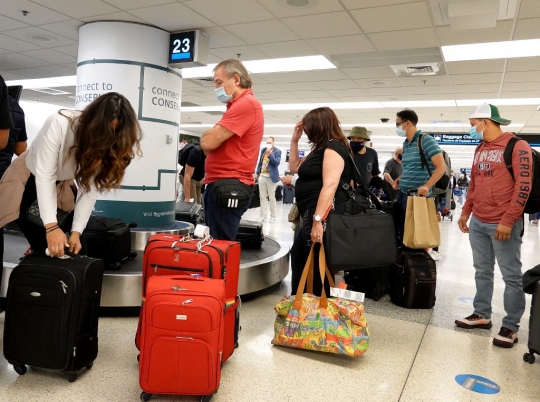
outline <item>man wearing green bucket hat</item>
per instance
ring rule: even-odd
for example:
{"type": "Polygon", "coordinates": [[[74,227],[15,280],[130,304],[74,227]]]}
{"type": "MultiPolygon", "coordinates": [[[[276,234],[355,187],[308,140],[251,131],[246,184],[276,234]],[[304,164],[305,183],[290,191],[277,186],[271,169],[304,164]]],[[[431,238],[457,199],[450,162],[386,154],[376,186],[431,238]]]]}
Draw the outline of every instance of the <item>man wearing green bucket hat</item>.
{"type": "Polygon", "coordinates": [[[355,163],[360,173],[362,182],[365,186],[369,187],[373,177],[377,176],[381,173],[378,164],[378,154],[374,149],[366,146],[366,143],[370,141],[371,132],[364,127],[356,126],[352,128],[352,129],[348,137],[353,154],[355,163]]]}
{"type": "Polygon", "coordinates": [[[504,301],[505,315],[500,330],[493,340],[493,345],[510,348],[518,341],[517,333],[520,321],[525,309],[525,296],[522,288],[521,255],[521,248],[523,228],[523,210],[532,186],[532,154],[530,146],[524,141],[517,141],[512,156],[513,177],[504,162],[504,151],[510,139],[514,137],[514,133],[501,131],[501,126],[507,126],[511,121],[501,117],[497,106],[485,103],[476,108],[469,116],[471,127],[469,136],[482,142],[475,151],[467,199],[462,209],[462,213],[458,223],[462,233],[469,233],[475,271],[476,291],[473,304],[474,312],[469,316],[455,321],[457,326],[468,329],[492,327],[491,317],[492,311],[491,303],[494,289],[494,267],[496,259],[505,282],[504,301]],[[515,182],[514,177],[520,178],[515,182]]]}

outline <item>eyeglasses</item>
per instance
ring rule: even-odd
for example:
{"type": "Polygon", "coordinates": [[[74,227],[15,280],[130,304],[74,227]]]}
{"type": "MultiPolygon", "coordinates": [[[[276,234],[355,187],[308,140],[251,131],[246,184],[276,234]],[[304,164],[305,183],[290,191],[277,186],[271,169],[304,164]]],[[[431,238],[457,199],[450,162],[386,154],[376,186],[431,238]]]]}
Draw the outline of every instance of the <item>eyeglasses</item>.
{"type": "Polygon", "coordinates": [[[396,122],[396,127],[398,127],[402,125],[403,123],[407,122],[407,120],[403,120],[400,122],[396,122]]]}

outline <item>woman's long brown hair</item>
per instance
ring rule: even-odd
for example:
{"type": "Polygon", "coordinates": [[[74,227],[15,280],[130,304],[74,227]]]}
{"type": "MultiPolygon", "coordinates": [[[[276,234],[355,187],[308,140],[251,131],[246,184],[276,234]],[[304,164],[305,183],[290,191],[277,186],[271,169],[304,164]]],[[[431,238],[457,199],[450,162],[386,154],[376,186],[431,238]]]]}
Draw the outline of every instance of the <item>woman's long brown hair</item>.
{"type": "Polygon", "coordinates": [[[142,132],[134,110],[128,100],[120,94],[115,92],[110,92],[99,97],[86,107],[76,120],[59,112],[70,120],[71,127],[75,134],[75,141],[68,154],[73,154],[76,162],[75,180],[86,191],[90,190],[91,184],[100,192],[120,187],[126,169],[136,155],[141,156],[140,141],[142,137],[142,132]]]}
{"type": "Polygon", "coordinates": [[[305,115],[303,119],[303,130],[306,134],[311,145],[311,152],[313,153],[324,147],[329,140],[343,142],[349,151],[352,152],[347,139],[341,130],[340,123],[334,111],[327,107],[322,107],[312,110],[305,115]]]}

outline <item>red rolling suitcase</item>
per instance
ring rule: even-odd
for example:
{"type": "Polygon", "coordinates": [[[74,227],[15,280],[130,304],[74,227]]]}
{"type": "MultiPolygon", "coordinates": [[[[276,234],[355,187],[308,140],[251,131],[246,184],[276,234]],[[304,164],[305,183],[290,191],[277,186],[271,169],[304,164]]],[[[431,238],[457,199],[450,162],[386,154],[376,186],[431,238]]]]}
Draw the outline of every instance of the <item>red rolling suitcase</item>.
{"type": "MultiPolygon", "coordinates": [[[[197,274],[206,277],[220,279],[225,279],[227,312],[223,363],[232,355],[234,348],[238,346],[239,312],[240,298],[237,296],[241,253],[241,245],[237,242],[221,240],[214,240],[210,242],[198,240],[183,240],[190,239],[180,235],[157,234],[150,237],[145,250],[143,262],[143,299],[146,294],[146,284],[150,277],[158,275],[197,274]]],[[[136,345],[139,346],[140,326],[136,338],[136,345]]]]}
{"type": "Polygon", "coordinates": [[[141,400],[148,401],[153,394],[194,395],[201,396],[201,401],[209,401],[220,385],[224,331],[225,285],[223,280],[187,275],[175,276],[152,276],[147,283],[147,297],[141,311],[141,348],[139,368],[139,381],[142,391],[141,400]]]}

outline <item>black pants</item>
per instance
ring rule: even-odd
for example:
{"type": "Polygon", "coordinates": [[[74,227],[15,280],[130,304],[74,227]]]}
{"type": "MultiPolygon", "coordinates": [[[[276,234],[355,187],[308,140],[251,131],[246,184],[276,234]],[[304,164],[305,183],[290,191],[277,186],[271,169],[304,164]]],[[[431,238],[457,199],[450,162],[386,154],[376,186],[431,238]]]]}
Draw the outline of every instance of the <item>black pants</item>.
{"type": "MultiPolygon", "coordinates": [[[[31,222],[24,218],[27,211],[30,206],[37,198],[37,192],[35,180],[35,176],[31,174],[26,184],[20,207],[20,217],[15,221],[26,239],[27,239],[33,252],[40,253],[44,253],[47,247],[46,232],[44,227],[31,222]]],[[[73,219],[73,212],[68,215],[60,227],[64,232],[69,232],[71,228],[73,219]]]]}
{"type": "MultiPolygon", "coordinates": [[[[307,211],[302,215],[299,229],[296,231],[294,241],[290,252],[292,277],[291,284],[292,287],[291,294],[296,295],[301,276],[311,248],[311,238],[310,236],[312,224],[312,218],[315,211],[314,208],[307,211]]],[[[315,271],[313,277],[313,293],[319,297],[322,292],[322,287],[319,273],[319,263],[318,259],[320,244],[315,244],[315,271]]],[[[325,276],[324,288],[327,296],[330,296],[330,284],[325,276]]],[[[334,277],[333,272],[331,277],[334,277]]]]}

